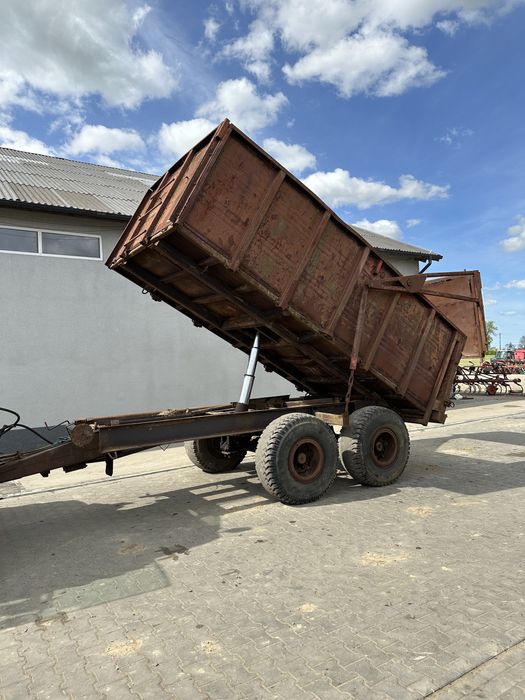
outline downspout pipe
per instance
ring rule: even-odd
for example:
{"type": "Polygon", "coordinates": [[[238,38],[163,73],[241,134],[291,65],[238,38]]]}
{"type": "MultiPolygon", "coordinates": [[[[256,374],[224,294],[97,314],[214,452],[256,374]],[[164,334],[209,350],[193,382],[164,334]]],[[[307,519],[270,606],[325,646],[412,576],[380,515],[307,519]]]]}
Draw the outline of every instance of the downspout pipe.
{"type": "Polygon", "coordinates": [[[419,274],[422,274],[428,270],[432,263],[432,259],[428,259],[426,265],[420,270],[419,274]]]}

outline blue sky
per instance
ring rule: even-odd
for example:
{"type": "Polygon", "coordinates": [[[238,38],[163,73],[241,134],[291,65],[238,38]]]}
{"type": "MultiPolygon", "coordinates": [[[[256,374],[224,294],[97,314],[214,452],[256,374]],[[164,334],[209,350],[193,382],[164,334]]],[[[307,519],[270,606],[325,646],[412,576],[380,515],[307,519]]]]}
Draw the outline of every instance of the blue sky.
{"type": "Polygon", "coordinates": [[[525,0],[216,0],[212,3],[187,0],[139,2],[88,0],[3,0],[0,33],[0,144],[11,147],[160,173],[226,115],[299,176],[349,222],[443,253],[444,259],[435,270],[481,269],[485,290],[486,316],[497,323],[504,343],[525,336],[525,49],[525,0]]]}

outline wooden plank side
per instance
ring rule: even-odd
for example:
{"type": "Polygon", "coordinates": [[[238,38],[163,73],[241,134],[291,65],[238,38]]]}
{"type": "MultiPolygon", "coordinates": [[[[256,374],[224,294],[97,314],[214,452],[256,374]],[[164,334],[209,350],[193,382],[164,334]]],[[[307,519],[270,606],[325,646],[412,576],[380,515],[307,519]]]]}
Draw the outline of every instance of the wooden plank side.
{"type": "Polygon", "coordinates": [[[275,196],[245,253],[242,268],[244,272],[266,286],[277,299],[282,296],[299,265],[304,253],[305,244],[313,237],[323,213],[315,203],[304,197],[304,193],[292,182],[286,178],[275,196]]]}
{"type": "Polygon", "coordinates": [[[463,341],[464,335],[445,322],[436,314],[431,330],[421,352],[419,360],[406,393],[407,398],[414,397],[421,397],[428,409],[429,403],[429,398],[432,394],[436,385],[439,373],[443,365],[444,360],[452,346],[453,342],[463,341]]]}
{"type": "Polygon", "coordinates": [[[301,277],[307,266],[312,265],[312,257],[321,237],[327,227],[331,217],[331,213],[328,209],[322,215],[318,225],[314,231],[310,240],[304,250],[303,256],[289,280],[279,300],[279,306],[284,307],[288,306],[291,299],[300,282],[301,277]]]}
{"type": "Polygon", "coordinates": [[[340,226],[331,218],[322,233],[310,256],[307,264],[302,273],[294,293],[290,301],[290,307],[306,317],[315,314],[316,321],[319,327],[325,328],[333,317],[340,302],[350,274],[360,253],[361,246],[359,241],[349,237],[341,235],[340,226]]]}
{"type": "Polygon", "coordinates": [[[411,344],[414,349],[405,368],[404,376],[399,388],[399,393],[403,396],[406,392],[415,371],[416,371],[420,356],[427,339],[430,333],[436,314],[435,309],[430,309],[426,320],[418,341],[416,343],[412,342],[411,344]]]}
{"type": "Polygon", "coordinates": [[[387,328],[390,322],[396,306],[400,298],[400,293],[393,293],[389,302],[385,307],[375,337],[373,339],[363,364],[363,368],[365,371],[369,369],[375,357],[378,348],[383,338],[387,328]]]}
{"type": "MultiPolygon", "coordinates": [[[[383,376],[387,376],[395,386],[397,391],[401,396],[405,394],[401,389],[405,376],[406,369],[410,363],[410,359],[419,340],[422,325],[429,311],[428,307],[422,306],[417,298],[410,294],[400,295],[375,351],[373,359],[369,366],[369,370],[373,373],[378,372],[383,376]]],[[[371,329],[372,337],[370,345],[374,342],[375,335],[379,326],[379,322],[375,329],[371,329]]],[[[421,395],[417,395],[413,397],[422,400],[421,395]]],[[[394,290],[391,295],[397,295],[394,290]]]]}
{"type": "Polygon", "coordinates": [[[459,333],[456,331],[451,339],[445,352],[436,377],[423,419],[426,424],[429,419],[433,410],[435,410],[434,402],[438,395],[438,393],[443,391],[443,381],[449,369],[450,363],[458,342],[459,342],[459,333]]]}
{"type": "Polygon", "coordinates": [[[245,234],[249,231],[265,197],[276,176],[276,170],[272,163],[267,163],[256,153],[247,148],[236,136],[231,134],[224,146],[219,159],[204,183],[198,197],[185,217],[184,223],[209,246],[219,252],[232,265],[237,250],[245,234]]]}

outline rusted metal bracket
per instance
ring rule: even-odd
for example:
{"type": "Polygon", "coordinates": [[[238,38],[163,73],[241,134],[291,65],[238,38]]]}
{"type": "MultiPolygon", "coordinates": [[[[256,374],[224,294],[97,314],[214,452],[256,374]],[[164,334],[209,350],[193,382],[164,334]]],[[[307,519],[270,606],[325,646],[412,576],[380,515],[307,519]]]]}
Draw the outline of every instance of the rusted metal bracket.
{"type": "Polygon", "coordinates": [[[465,271],[461,272],[443,272],[421,273],[413,275],[402,275],[385,278],[379,275],[371,279],[368,283],[369,288],[402,293],[420,293],[426,296],[433,296],[454,299],[479,303],[481,299],[476,295],[463,295],[433,290],[424,284],[428,278],[441,278],[462,277],[474,274],[474,271],[465,271]]]}

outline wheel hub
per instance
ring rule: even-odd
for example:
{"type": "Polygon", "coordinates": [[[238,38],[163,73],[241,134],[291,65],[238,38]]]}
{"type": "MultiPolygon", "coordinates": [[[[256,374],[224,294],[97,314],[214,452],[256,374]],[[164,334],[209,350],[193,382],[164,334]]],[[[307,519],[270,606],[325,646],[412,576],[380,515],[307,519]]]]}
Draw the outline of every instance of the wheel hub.
{"type": "Polygon", "coordinates": [[[372,459],[377,466],[381,468],[388,468],[393,464],[398,456],[399,448],[398,440],[396,435],[390,428],[380,428],[373,434],[371,441],[371,455],[372,459]]]}
{"type": "Polygon", "coordinates": [[[313,481],[319,476],[323,469],[324,465],[324,452],[320,444],[313,438],[308,437],[298,440],[292,447],[289,454],[288,462],[289,472],[294,479],[302,483],[308,483],[313,481]]]}

